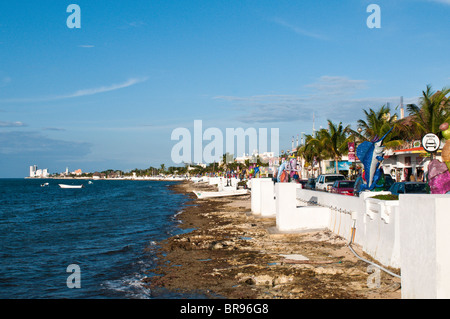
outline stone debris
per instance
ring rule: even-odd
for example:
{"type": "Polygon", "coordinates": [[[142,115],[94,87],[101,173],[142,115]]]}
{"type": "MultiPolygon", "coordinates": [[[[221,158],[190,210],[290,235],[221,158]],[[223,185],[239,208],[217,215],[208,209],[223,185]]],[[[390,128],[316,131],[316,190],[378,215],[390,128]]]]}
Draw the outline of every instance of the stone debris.
{"type": "MultiPolygon", "coordinates": [[[[370,288],[367,283],[368,277],[367,264],[357,259],[346,246],[346,241],[329,231],[320,231],[298,234],[274,234],[267,231],[271,227],[276,226],[274,218],[255,217],[250,214],[250,196],[242,196],[238,198],[204,199],[200,201],[193,198],[195,205],[188,205],[177,217],[181,222],[179,226],[187,229],[194,228],[191,232],[172,237],[158,244],[158,266],[147,271],[154,276],[147,276],[144,281],[156,293],[161,288],[178,291],[203,293],[212,298],[219,296],[229,298],[250,298],[254,299],[277,298],[289,299],[293,298],[372,299],[401,299],[400,279],[382,273],[379,289],[370,288]]],[[[172,188],[179,192],[190,193],[193,185],[187,181],[172,188]]],[[[363,252],[359,250],[358,255],[363,256],[363,252]]]]}

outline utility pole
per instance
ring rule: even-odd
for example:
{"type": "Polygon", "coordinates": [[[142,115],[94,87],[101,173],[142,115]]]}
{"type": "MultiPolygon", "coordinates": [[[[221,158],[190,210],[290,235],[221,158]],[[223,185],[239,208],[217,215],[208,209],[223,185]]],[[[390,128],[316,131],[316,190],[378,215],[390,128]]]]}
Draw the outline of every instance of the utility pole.
{"type": "Polygon", "coordinates": [[[312,129],[313,133],[312,131],[313,135],[313,138],[315,138],[315,115],[313,111],[313,125],[312,129]]]}

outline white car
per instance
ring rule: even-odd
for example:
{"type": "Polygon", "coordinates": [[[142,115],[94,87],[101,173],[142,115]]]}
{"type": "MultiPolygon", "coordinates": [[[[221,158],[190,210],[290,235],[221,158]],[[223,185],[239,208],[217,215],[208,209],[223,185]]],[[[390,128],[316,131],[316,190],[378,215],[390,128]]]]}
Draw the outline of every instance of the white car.
{"type": "Polygon", "coordinates": [[[340,180],[345,180],[345,176],[341,174],[321,174],[323,175],[319,175],[316,181],[315,189],[318,190],[326,191],[330,191],[331,188],[335,181],[340,180]]]}

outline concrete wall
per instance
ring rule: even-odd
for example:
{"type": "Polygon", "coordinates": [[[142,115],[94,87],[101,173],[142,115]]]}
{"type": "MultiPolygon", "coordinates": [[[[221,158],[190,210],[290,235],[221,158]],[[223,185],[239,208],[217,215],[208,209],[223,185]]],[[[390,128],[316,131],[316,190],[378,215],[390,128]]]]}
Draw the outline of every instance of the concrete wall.
{"type": "MultiPolygon", "coordinates": [[[[364,251],[382,265],[401,269],[402,298],[450,298],[450,195],[401,195],[398,201],[382,201],[371,197],[380,193],[368,192],[359,197],[355,197],[301,189],[298,184],[288,183],[276,183],[275,188],[276,227],[281,231],[296,231],[326,228],[349,241],[352,227],[356,227],[354,243],[360,245],[364,251]]],[[[262,200],[260,189],[259,200],[261,206],[262,200]]],[[[268,186],[266,192],[271,192],[268,186]]]]}
{"type": "Polygon", "coordinates": [[[352,227],[355,226],[354,242],[362,247],[363,251],[367,253],[384,265],[399,268],[400,266],[399,246],[398,215],[398,201],[383,201],[369,198],[380,193],[368,192],[359,197],[342,195],[302,189],[297,191],[297,198],[305,202],[312,202],[318,205],[329,208],[329,222],[328,229],[340,236],[350,241],[352,227]]]}
{"type": "Polygon", "coordinates": [[[221,177],[210,177],[208,183],[209,181],[209,185],[218,185],[220,181],[221,177]]]}
{"type": "Polygon", "coordinates": [[[364,219],[365,232],[361,244],[364,251],[386,265],[396,268],[400,268],[401,264],[400,259],[400,240],[399,217],[399,201],[385,201],[369,198],[365,200],[366,209],[364,219]]]}
{"type": "Polygon", "coordinates": [[[298,205],[299,203],[296,199],[296,194],[297,190],[301,189],[301,184],[289,183],[275,183],[276,209],[276,224],[279,231],[294,231],[312,229],[323,229],[327,227],[329,223],[329,209],[315,205],[309,205],[306,203],[302,205],[298,205]]]}
{"type": "MultiPolygon", "coordinates": [[[[362,216],[357,216],[355,212],[362,212],[364,209],[364,201],[357,197],[351,196],[347,196],[318,191],[307,190],[305,189],[297,190],[297,198],[303,202],[309,202],[318,205],[328,207],[330,211],[330,218],[328,226],[330,230],[342,237],[349,240],[354,219],[362,221],[362,216]]],[[[357,239],[362,237],[357,229],[355,237],[357,239]]]]}
{"type": "Polygon", "coordinates": [[[252,178],[251,197],[251,210],[252,214],[261,216],[266,217],[275,217],[276,213],[275,200],[275,191],[274,184],[271,178],[252,178]]]}
{"type": "Polygon", "coordinates": [[[276,202],[275,185],[270,177],[269,178],[261,179],[260,186],[261,205],[260,210],[261,216],[266,217],[276,217],[276,202]]]}
{"type": "Polygon", "coordinates": [[[254,178],[252,179],[251,188],[251,210],[252,214],[256,215],[260,215],[261,213],[261,198],[262,200],[261,191],[261,183],[263,179],[261,178],[254,178]]]}
{"type": "Polygon", "coordinates": [[[238,180],[235,178],[230,178],[230,179],[223,177],[219,177],[218,187],[218,191],[230,191],[237,190],[237,186],[238,180]]]}
{"type": "Polygon", "coordinates": [[[446,195],[400,195],[400,234],[402,270],[402,298],[450,298],[450,196],[446,195]]]}

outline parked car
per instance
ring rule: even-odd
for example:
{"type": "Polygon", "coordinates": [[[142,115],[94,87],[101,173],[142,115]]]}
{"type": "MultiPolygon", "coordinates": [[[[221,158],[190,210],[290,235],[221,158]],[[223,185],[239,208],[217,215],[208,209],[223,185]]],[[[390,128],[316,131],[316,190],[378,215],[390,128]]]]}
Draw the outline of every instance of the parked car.
{"type": "Polygon", "coordinates": [[[301,184],[303,189],[307,187],[306,186],[308,180],[304,179],[299,179],[298,182],[299,183],[301,184]]]}
{"type": "Polygon", "coordinates": [[[344,176],[340,174],[322,174],[321,176],[320,174],[316,181],[315,188],[317,190],[329,191],[334,182],[338,180],[345,180],[344,176]]]}
{"type": "Polygon", "coordinates": [[[395,182],[391,175],[389,174],[384,174],[385,182],[384,186],[384,190],[388,191],[390,188],[395,182]]]}
{"type": "Polygon", "coordinates": [[[306,189],[315,189],[316,178],[309,178],[307,181],[306,185],[305,186],[306,189]]]}
{"type": "Polygon", "coordinates": [[[342,180],[338,181],[335,181],[330,191],[331,193],[335,193],[345,195],[353,196],[353,192],[355,181],[347,180],[342,180]]]}
{"type": "Polygon", "coordinates": [[[424,182],[395,182],[391,187],[389,190],[393,195],[406,194],[429,194],[430,190],[428,184],[424,182]]]}

